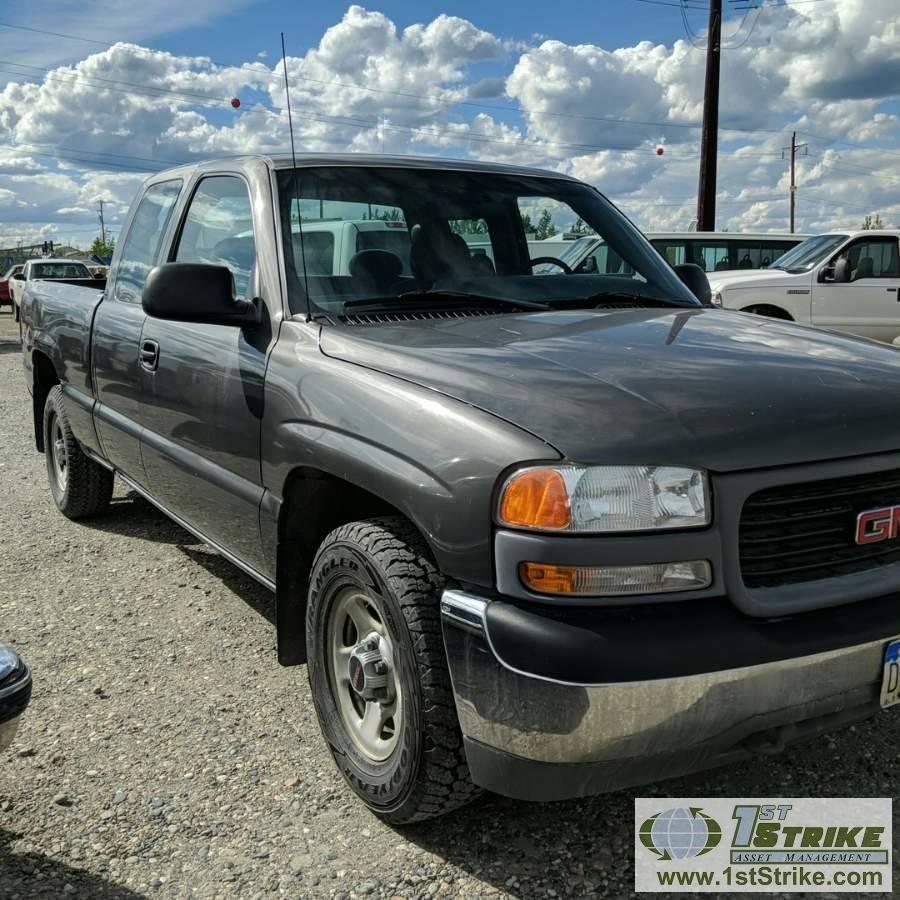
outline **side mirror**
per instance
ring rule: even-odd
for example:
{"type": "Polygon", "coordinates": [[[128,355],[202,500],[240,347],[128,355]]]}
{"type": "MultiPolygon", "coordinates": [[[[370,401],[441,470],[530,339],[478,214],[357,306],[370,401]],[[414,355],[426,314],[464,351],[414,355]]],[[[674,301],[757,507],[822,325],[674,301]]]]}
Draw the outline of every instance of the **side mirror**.
{"type": "Polygon", "coordinates": [[[153,269],[148,276],[142,295],[142,306],[148,316],[165,320],[238,326],[258,324],[260,320],[258,307],[253,301],[235,300],[232,274],[228,267],[194,263],[167,263],[153,269]]]}
{"type": "Polygon", "coordinates": [[[674,270],[678,277],[702,304],[707,306],[711,305],[711,288],[706,273],[700,266],[689,263],[675,266],[674,270]]]}
{"type": "Polygon", "coordinates": [[[848,283],[850,280],[850,265],[849,260],[845,257],[840,257],[835,263],[833,281],[836,283],[848,283]]]}
{"type": "Polygon", "coordinates": [[[20,272],[18,273],[17,273],[12,276],[14,280],[22,281],[26,280],[25,279],[24,273],[20,272]]]}

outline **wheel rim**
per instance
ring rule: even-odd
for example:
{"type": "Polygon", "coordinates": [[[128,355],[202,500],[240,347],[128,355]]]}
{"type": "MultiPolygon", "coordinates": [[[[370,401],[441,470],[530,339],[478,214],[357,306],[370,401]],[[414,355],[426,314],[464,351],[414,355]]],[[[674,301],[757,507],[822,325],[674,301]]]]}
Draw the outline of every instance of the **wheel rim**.
{"type": "Polygon", "coordinates": [[[398,743],[402,719],[402,692],[396,675],[394,642],[384,623],[376,602],[359,588],[347,588],[340,592],[333,602],[328,624],[329,670],[331,690],[344,727],[357,749],[372,762],[383,762],[392,754],[398,743]]]}
{"type": "Polygon", "coordinates": [[[50,445],[48,449],[51,459],[51,468],[59,491],[64,492],[67,486],[68,470],[67,449],[64,434],[58,417],[54,415],[50,430],[50,445]]]}

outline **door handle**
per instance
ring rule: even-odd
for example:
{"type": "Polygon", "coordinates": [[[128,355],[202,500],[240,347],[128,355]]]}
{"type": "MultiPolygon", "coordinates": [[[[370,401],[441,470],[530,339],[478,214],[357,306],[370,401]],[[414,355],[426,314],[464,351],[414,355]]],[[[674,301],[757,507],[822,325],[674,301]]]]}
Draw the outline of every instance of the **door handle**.
{"type": "Polygon", "coordinates": [[[157,342],[150,340],[146,340],[141,343],[139,357],[141,366],[146,370],[151,372],[156,371],[159,361],[160,348],[157,342]]]}

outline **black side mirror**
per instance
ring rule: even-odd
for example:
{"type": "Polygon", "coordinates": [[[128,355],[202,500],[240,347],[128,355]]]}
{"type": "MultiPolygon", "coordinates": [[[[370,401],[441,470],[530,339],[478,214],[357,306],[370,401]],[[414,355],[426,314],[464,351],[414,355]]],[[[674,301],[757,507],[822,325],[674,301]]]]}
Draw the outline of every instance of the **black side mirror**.
{"type": "Polygon", "coordinates": [[[232,274],[228,267],[194,263],[167,263],[152,269],[143,288],[142,303],[144,311],[151,317],[167,320],[239,326],[258,324],[260,319],[258,306],[252,301],[235,299],[232,274]]]}
{"type": "Polygon", "coordinates": [[[700,266],[691,263],[674,266],[674,270],[680,279],[703,305],[711,305],[711,288],[706,273],[700,266]]]}

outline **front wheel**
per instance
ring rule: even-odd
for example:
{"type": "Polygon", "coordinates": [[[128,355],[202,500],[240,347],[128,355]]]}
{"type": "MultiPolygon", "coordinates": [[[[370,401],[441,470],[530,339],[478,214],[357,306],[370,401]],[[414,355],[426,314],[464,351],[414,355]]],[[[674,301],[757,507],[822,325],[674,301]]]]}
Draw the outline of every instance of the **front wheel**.
{"type": "Polygon", "coordinates": [[[308,672],[318,719],[334,759],[345,779],[371,810],[392,824],[402,824],[440,816],[465,804],[479,794],[469,776],[444,653],[439,608],[442,579],[419,533],[400,516],[348,523],[329,534],[320,547],[312,568],[307,616],[308,672]]]}
{"type": "Polygon", "coordinates": [[[59,510],[68,518],[77,519],[98,514],[108,507],[112,496],[114,477],[112,473],[85,455],[73,433],[63,402],[62,390],[59,385],[50,389],[44,409],[44,445],[49,481],[53,498],[59,510]]]}

